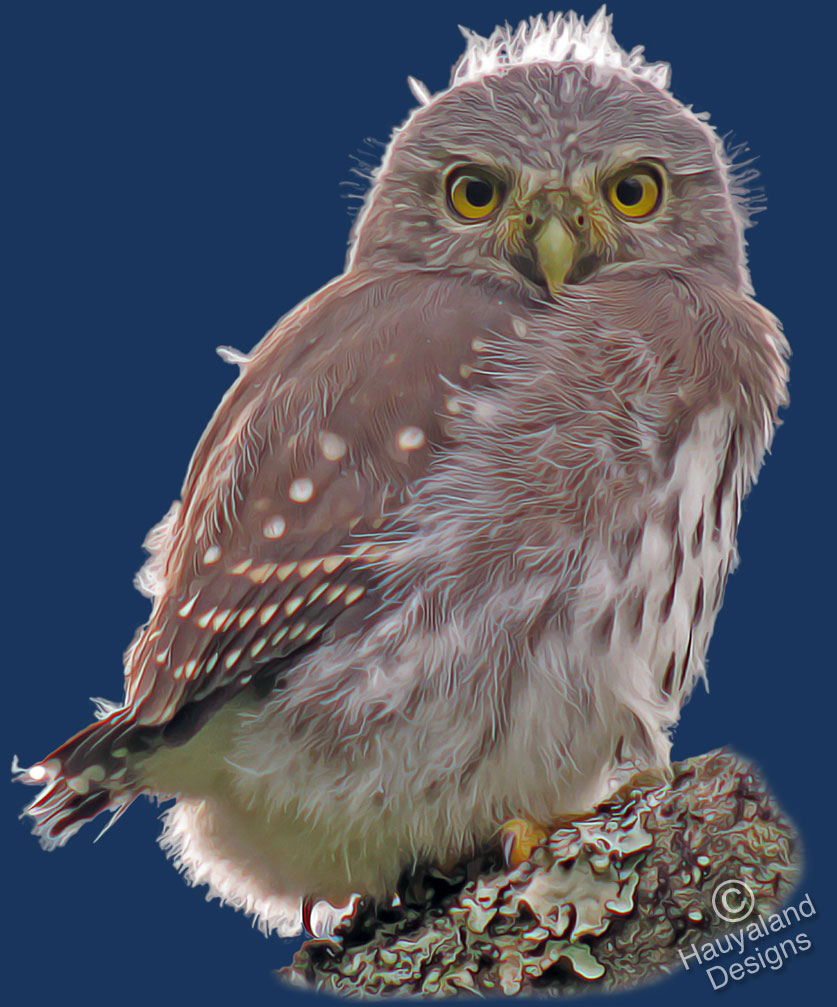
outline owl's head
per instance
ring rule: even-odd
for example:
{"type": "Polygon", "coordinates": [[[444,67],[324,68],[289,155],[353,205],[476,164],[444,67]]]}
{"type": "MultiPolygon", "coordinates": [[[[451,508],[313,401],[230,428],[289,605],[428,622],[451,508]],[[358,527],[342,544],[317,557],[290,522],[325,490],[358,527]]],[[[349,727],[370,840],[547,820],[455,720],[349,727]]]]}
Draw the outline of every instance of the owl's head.
{"type": "Polygon", "coordinates": [[[451,87],[433,98],[417,81],[410,82],[422,105],[394,135],[356,225],[349,261],[352,266],[382,265],[487,275],[541,298],[555,295],[564,283],[581,283],[632,262],[704,271],[739,289],[749,289],[742,233],[748,220],[720,140],[709,125],[668,93],[668,66],[645,63],[640,49],[627,54],[614,40],[604,8],[587,23],[573,14],[536,18],[513,31],[499,28],[487,39],[468,34],[468,49],[453,71],[451,87]]]}

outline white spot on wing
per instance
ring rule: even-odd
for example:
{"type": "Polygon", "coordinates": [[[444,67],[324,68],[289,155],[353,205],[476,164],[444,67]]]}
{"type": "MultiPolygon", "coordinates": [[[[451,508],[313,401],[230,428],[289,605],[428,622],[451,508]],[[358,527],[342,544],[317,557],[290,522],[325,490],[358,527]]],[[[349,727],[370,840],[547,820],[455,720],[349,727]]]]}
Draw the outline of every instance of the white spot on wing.
{"type": "Polygon", "coordinates": [[[291,615],[298,610],[301,605],[303,604],[304,600],[301,596],[295,596],[285,603],[285,611],[287,615],[291,615]]]}
{"type": "Polygon", "coordinates": [[[277,571],[277,564],[273,563],[267,563],[251,569],[248,574],[249,579],[255,583],[264,583],[277,571]]]}
{"type": "Polygon", "coordinates": [[[263,607],[259,615],[259,620],[262,626],[264,625],[272,619],[279,607],[279,603],[276,603],[263,607]]]}
{"type": "Polygon", "coordinates": [[[421,429],[415,426],[407,426],[399,431],[396,436],[396,442],[399,449],[406,451],[411,451],[422,447],[425,442],[425,434],[421,429]]]}
{"type": "Polygon", "coordinates": [[[216,606],[201,615],[196,621],[196,623],[199,627],[204,629],[208,627],[209,623],[217,610],[217,606],[216,606]]]}
{"type": "Polygon", "coordinates": [[[283,517],[276,515],[267,520],[263,527],[263,533],[266,538],[271,539],[278,539],[283,535],[286,529],[286,523],[283,517]]]}
{"type": "Polygon", "coordinates": [[[178,615],[184,618],[188,617],[191,613],[198,598],[200,592],[198,592],[190,598],[178,611],[178,615]]]}
{"type": "Polygon", "coordinates": [[[230,614],[230,610],[221,610],[212,621],[213,628],[216,632],[220,631],[223,625],[230,614]]]}
{"type": "Polygon", "coordinates": [[[299,564],[299,575],[301,579],[305,579],[315,570],[319,567],[322,561],[320,557],[315,559],[306,561],[299,564]]]}
{"type": "Polygon", "coordinates": [[[220,560],[222,553],[221,548],[217,545],[212,545],[205,551],[203,558],[203,563],[206,565],[212,565],[220,560]]]}
{"type": "Polygon", "coordinates": [[[365,588],[357,586],[346,592],[344,599],[344,602],[347,606],[352,604],[360,598],[365,593],[365,588]]]}
{"type": "Polygon", "coordinates": [[[347,448],[346,442],[342,438],[335,434],[328,432],[321,432],[318,437],[320,448],[323,455],[328,461],[338,461],[345,455],[347,448]]]}
{"type": "Polygon", "coordinates": [[[308,597],[306,604],[310,605],[312,603],[329,587],[329,581],[323,581],[318,587],[314,589],[308,597]]]}
{"type": "Polygon", "coordinates": [[[314,485],[310,478],[304,477],[295,480],[291,485],[288,492],[289,498],[293,501],[299,503],[306,502],[311,499],[314,493],[314,485]]]}

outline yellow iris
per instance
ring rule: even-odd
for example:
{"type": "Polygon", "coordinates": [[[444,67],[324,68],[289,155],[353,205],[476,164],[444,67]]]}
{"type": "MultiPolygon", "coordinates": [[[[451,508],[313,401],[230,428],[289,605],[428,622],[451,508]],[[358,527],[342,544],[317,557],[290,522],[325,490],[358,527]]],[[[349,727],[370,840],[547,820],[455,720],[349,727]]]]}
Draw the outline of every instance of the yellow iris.
{"type": "Polygon", "coordinates": [[[498,206],[501,196],[501,187],[498,181],[488,173],[478,168],[468,167],[454,170],[447,179],[447,193],[448,203],[458,217],[468,221],[478,221],[487,218],[498,206]]]}
{"type": "Polygon", "coordinates": [[[650,216],[659,206],[662,195],[662,185],[660,176],[655,169],[642,167],[621,172],[606,184],[606,194],[611,205],[622,215],[632,219],[640,219],[650,216]]]}

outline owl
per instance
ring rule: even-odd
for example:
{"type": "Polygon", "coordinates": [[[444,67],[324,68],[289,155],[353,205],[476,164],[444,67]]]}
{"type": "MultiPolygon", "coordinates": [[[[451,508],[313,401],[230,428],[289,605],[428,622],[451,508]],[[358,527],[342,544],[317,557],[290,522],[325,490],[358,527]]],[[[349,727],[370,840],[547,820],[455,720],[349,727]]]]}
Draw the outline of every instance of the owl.
{"type": "Polygon", "coordinates": [[[152,599],[151,615],[124,655],[124,701],[100,706],[97,720],[17,778],[42,789],[26,810],[44,847],[53,849],[102,812],[118,817],[139,794],[169,799],[161,843],[189,880],[256,918],[264,932],[297,933],[312,902],[390,897],[403,870],[418,862],[448,863],[498,841],[517,864],[555,820],[592,809],[639,769],[665,770],[680,708],[704,670],[707,646],[733,565],[741,501],[756,478],[786,397],[787,347],[776,319],[755,302],[745,259],[746,193],[713,129],[668,92],[668,67],[619,48],[603,10],[587,23],[573,14],[539,17],[483,38],[471,33],[447,89],[435,95],[411,79],[418,106],[392,137],[353,229],[345,271],[281,320],[247,356],[196,448],[179,499],[149,536],[137,586],[152,599]]]}

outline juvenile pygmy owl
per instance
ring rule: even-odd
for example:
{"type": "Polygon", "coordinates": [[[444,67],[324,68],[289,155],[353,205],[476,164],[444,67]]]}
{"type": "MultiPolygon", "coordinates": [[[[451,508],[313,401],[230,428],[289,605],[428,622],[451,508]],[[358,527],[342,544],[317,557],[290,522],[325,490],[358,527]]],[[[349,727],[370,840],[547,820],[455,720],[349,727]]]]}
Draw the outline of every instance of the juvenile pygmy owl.
{"type": "Polygon", "coordinates": [[[283,935],[299,931],[303,900],[390,894],[401,871],[416,860],[448,861],[492,840],[510,819],[545,828],[559,816],[588,810],[639,768],[667,766],[672,726],[698,676],[735,553],[740,501],[754,480],[786,396],[786,346],[775,319],[754,301],[744,254],[746,202],[714,130],[667,92],[668,68],[618,48],[602,11],[588,23],[559,15],[469,40],[448,89],[434,96],[412,81],[420,105],[393,136],[353,231],[346,271],[280,321],[246,358],[195,451],[179,500],[150,535],[138,586],[153,598],[152,613],[125,655],[125,699],[19,778],[43,788],[28,810],[43,845],[54,848],[102,811],[120,812],[140,793],[173,796],[161,842],[191,879],[283,935]]]}

